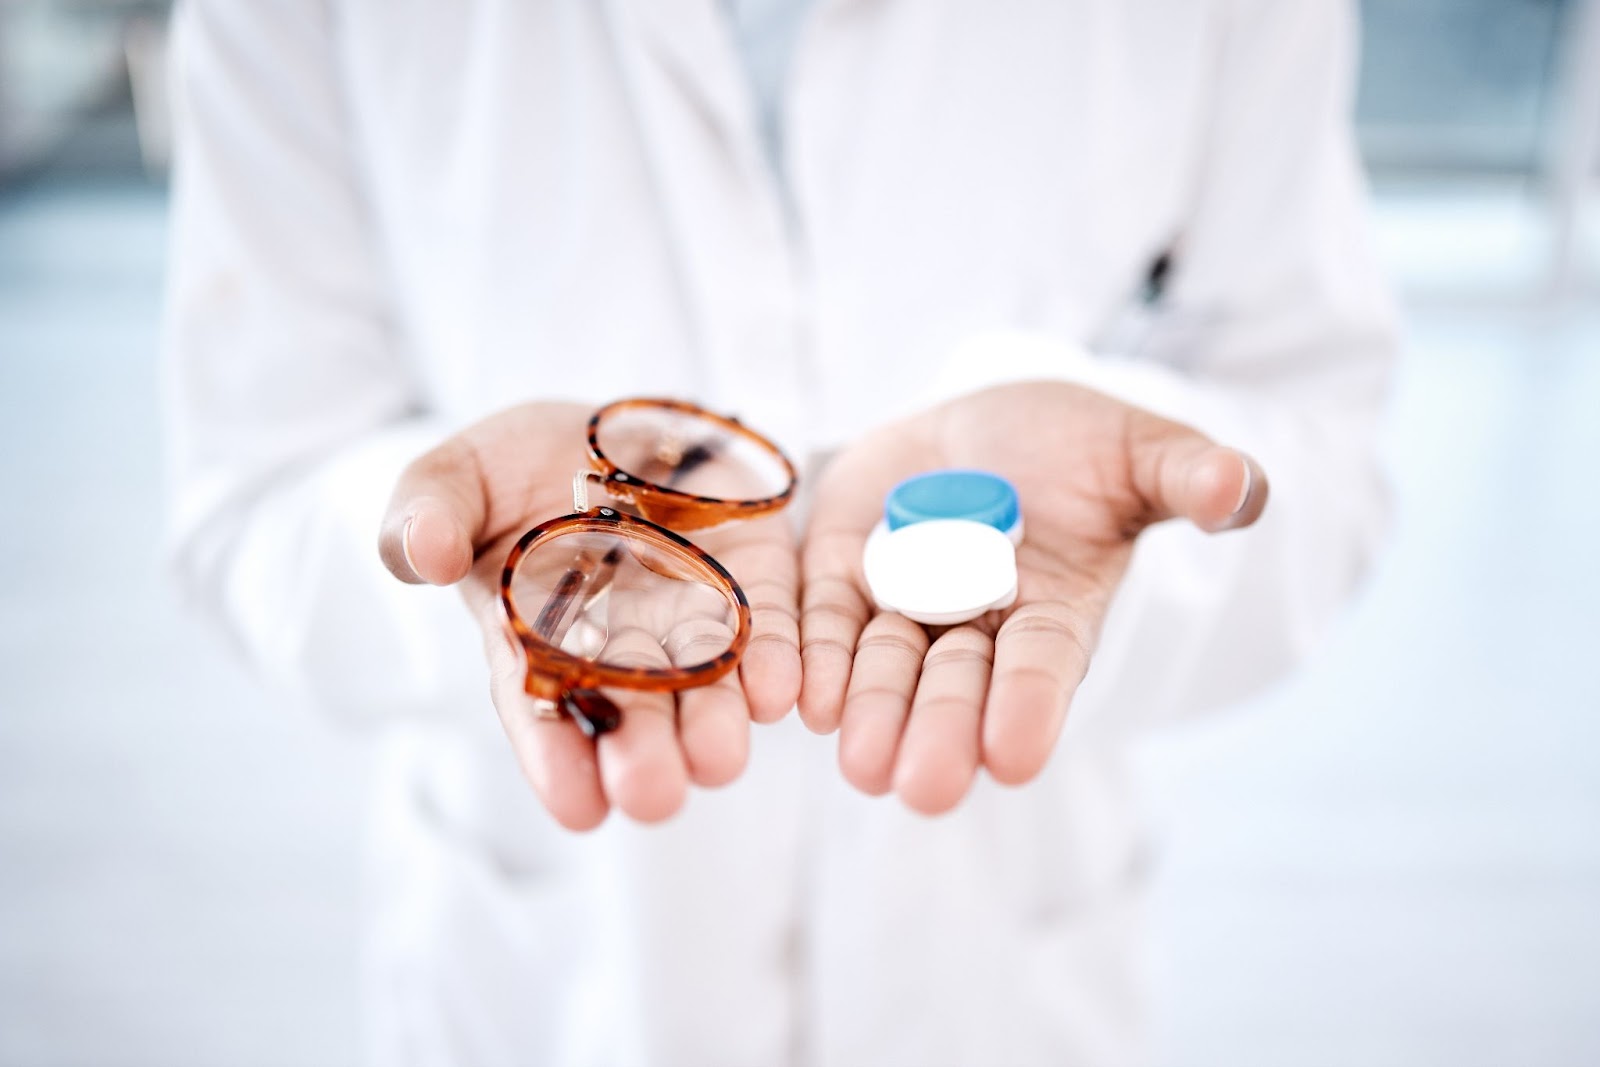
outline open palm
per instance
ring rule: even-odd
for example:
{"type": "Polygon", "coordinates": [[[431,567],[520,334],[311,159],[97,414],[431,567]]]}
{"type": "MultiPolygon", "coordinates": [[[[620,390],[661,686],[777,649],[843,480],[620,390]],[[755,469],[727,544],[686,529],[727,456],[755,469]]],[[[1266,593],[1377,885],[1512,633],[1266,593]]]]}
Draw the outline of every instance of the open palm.
{"type": "Polygon", "coordinates": [[[877,795],[893,789],[913,808],[930,813],[948,810],[964,796],[980,764],[1001,783],[1023,783],[1041,771],[1061,729],[1071,697],[1086,672],[1102,621],[1127,566],[1137,534],[1154,522],[1181,516],[1212,532],[1250,524],[1265,506],[1266,481],[1253,461],[1185,427],[1079,386],[1053,382],[1031,382],[989,388],[876,431],[842,451],[821,475],[802,552],[803,595],[801,716],[814,731],[840,731],[840,767],[854,786],[877,795]],[[874,606],[861,570],[862,551],[892,486],[913,474],[946,467],[984,468],[1008,478],[1019,492],[1026,535],[1017,553],[1018,596],[1014,605],[962,625],[934,631],[874,606]]]}
{"type": "Polygon", "coordinates": [[[633,818],[650,821],[666,818],[682,807],[689,781],[704,786],[724,785],[741,773],[748,755],[749,722],[780,719],[793,706],[800,687],[797,614],[797,559],[792,533],[782,516],[738,523],[694,535],[740,582],[752,606],[752,636],[738,672],[711,686],[674,693],[606,692],[623,711],[621,728],[592,741],[569,719],[549,717],[523,689],[527,662],[507,631],[499,599],[499,578],[509,550],[526,529],[572,510],[572,474],[587,467],[584,429],[592,409],[573,404],[535,403],[512,408],[478,423],[410,464],[397,486],[380,535],[380,551],[391,572],[405,581],[458,586],[484,632],[494,703],[526,777],[555,819],[573,830],[597,826],[614,804],[633,818]]]}

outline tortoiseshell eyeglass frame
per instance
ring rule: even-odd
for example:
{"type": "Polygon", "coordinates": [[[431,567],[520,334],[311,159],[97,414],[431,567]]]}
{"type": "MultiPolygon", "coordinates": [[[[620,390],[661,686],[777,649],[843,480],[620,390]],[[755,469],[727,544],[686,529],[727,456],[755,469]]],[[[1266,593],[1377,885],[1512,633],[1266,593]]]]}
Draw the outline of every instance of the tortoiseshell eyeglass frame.
{"type": "Polygon", "coordinates": [[[593,413],[586,428],[590,470],[579,472],[574,478],[575,512],[540,524],[527,531],[509,552],[501,575],[500,596],[508,627],[523,649],[526,665],[525,692],[550,706],[552,718],[565,713],[591,738],[615,729],[621,724],[621,712],[598,689],[605,687],[651,692],[675,691],[712,684],[734,670],[750,639],[751,614],[747,597],[729,572],[713,557],[668,527],[691,530],[772,514],[789,504],[797,482],[795,467],[776,445],[731,417],[719,415],[686,401],[656,398],[633,398],[612,402],[593,413]],[[631,668],[609,665],[568,653],[547,638],[568,610],[579,586],[593,577],[598,566],[615,566],[613,555],[629,540],[639,541],[682,562],[728,596],[737,608],[736,630],[728,649],[713,659],[684,668],[631,668]],[[780,464],[786,480],[781,493],[759,499],[727,500],[686,493],[621,469],[599,446],[599,429],[605,418],[629,409],[674,412],[702,420],[758,445],[780,464]],[[511,590],[518,566],[543,538],[577,532],[613,533],[618,537],[616,546],[601,559],[581,561],[587,570],[571,569],[559,589],[555,590],[532,624],[518,611],[511,590]],[[586,507],[586,484],[596,480],[611,498],[637,512],[637,517],[604,506],[586,507]]]}

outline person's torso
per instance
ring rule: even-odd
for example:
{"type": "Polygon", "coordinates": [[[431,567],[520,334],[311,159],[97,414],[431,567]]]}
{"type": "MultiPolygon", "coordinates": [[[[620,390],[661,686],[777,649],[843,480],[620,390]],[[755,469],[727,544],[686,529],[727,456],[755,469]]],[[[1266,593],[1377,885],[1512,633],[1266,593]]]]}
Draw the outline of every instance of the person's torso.
{"type": "MultiPolygon", "coordinates": [[[[526,399],[685,395],[734,412],[799,455],[834,444],[914,404],[944,352],[967,335],[1002,327],[1034,329],[1089,343],[1137,293],[1153,260],[1175,239],[1192,191],[1214,46],[1214,4],[1183,0],[1084,0],[1074,3],[818,0],[790,59],[782,119],[785,183],[774,180],[746,75],[715,0],[410,3],[344,0],[338,24],[352,127],[401,338],[436,410],[463,421],[526,399]]],[[[832,745],[789,724],[758,742],[753,767],[730,790],[699,796],[664,829],[612,824],[593,839],[527,832],[540,818],[490,722],[480,736],[398,741],[380,930],[381,1031],[405,1043],[395,1062],[436,1045],[438,1062],[764,1063],[1123,1062],[1136,1045],[1131,896],[1138,881],[1138,834],[1114,757],[1087,751],[1059,760],[1026,792],[981,783],[957,815],[934,823],[847,790],[832,764],[832,745]]]]}
{"type": "Polygon", "coordinates": [[[789,64],[782,125],[790,209],[766,159],[749,83],[716,0],[561,0],[407,5],[345,0],[339,24],[351,115],[382,252],[391,269],[396,321],[437,409],[464,418],[534,396],[599,401],[622,394],[685,394],[732,409],[798,451],[839,441],[913,403],[930,368],[961,337],[998,327],[1039,329],[1089,343],[1137,292],[1152,262],[1175,238],[1191,194],[1215,44],[1215,5],[1185,0],[981,4],[963,0],[821,0],[808,14],[789,64]]]}

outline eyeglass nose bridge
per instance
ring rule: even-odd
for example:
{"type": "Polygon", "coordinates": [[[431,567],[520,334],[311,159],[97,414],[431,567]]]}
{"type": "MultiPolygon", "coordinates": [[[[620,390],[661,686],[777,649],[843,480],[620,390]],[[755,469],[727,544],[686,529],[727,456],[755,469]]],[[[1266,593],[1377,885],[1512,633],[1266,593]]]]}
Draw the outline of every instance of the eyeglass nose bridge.
{"type": "Polygon", "coordinates": [[[672,529],[694,529],[719,524],[740,516],[746,505],[738,502],[727,502],[678,493],[643,482],[602,459],[592,459],[592,468],[575,472],[572,483],[574,512],[581,514],[591,510],[590,494],[591,482],[615,502],[625,505],[647,520],[672,529]]]}
{"type": "Polygon", "coordinates": [[[575,513],[581,514],[586,512],[590,509],[589,498],[589,482],[593,481],[606,489],[608,480],[604,472],[594,469],[587,469],[575,472],[572,483],[573,501],[573,509],[575,513]]]}
{"type": "Polygon", "coordinates": [[[636,478],[603,457],[591,455],[589,468],[575,472],[573,479],[574,511],[580,513],[589,510],[589,483],[593,482],[615,501],[639,508],[642,515],[661,494],[655,487],[636,478]]]}

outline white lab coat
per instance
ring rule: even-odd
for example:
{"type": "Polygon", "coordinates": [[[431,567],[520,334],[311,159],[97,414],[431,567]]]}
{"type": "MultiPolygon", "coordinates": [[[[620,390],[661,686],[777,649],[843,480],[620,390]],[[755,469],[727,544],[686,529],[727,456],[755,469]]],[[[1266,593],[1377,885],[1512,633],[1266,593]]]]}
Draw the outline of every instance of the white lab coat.
{"type": "Polygon", "coordinates": [[[1334,0],[823,0],[811,14],[795,56],[785,106],[787,193],[767,169],[746,84],[714,0],[279,0],[195,2],[180,14],[176,74],[180,135],[167,359],[176,557],[184,583],[276,683],[380,737],[369,980],[372,1062],[388,1064],[754,1065],[1127,1064],[1142,1057],[1138,916],[1144,852],[1122,760],[1127,740],[1153,724],[1237,700],[1302,655],[1354,582],[1383,525],[1372,439],[1393,345],[1390,308],[1375,275],[1346,123],[1353,49],[1350,5],[1334,0]],[[672,393],[736,412],[801,456],[819,453],[936,395],[1034,375],[1077,380],[1187,421],[1258,456],[1273,477],[1273,504],[1257,528],[1213,539],[1173,524],[1144,536],[1054,760],[1035,784],[1009,791],[982,779],[956,814],[930,821],[848,790],[834,769],[833,744],[796,726],[757,727],[750,769],[732,788],[697,794],[669,825],[644,829],[616,816],[592,836],[558,831],[521,782],[488,702],[477,632],[452,591],[404,587],[383,572],[374,549],[377,519],[401,465],[451,430],[518,400],[672,393]],[[1170,248],[1176,265],[1158,313],[1135,300],[1152,260],[1170,248]]]}

